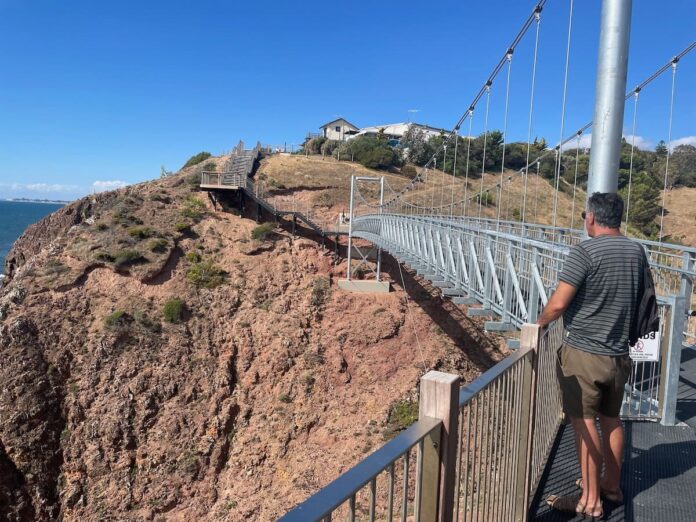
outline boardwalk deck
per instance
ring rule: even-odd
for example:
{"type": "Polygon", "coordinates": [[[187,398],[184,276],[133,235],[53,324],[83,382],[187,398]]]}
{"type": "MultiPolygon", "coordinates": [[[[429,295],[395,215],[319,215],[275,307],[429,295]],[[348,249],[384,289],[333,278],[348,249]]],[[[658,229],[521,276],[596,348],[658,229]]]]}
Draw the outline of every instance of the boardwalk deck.
{"type": "MultiPolygon", "coordinates": [[[[696,350],[687,348],[682,351],[682,359],[677,410],[681,425],[670,427],[651,422],[626,422],[626,446],[622,482],[625,498],[624,505],[605,504],[606,520],[614,522],[625,521],[648,522],[684,522],[696,520],[696,497],[693,493],[693,486],[696,482],[696,350]]],[[[569,425],[561,430],[530,514],[530,520],[547,522],[583,520],[579,517],[565,516],[549,509],[543,500],[550,494],[570,495],[578,492],[574,484],[576,478],[580,476],[574,444],[574,433],[569,425]]]]}

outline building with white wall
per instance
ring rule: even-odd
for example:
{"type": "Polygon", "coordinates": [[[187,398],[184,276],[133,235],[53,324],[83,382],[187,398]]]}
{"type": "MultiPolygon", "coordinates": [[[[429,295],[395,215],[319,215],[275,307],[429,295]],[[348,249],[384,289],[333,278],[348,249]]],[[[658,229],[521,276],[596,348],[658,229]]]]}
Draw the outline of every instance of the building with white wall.
{"type": "Polygon", "coordinates": [[[326,138],[332,140],[345,141],[359,132],[359,128],[343,118],[338,118],[327,123],[321,126],[322,133],[321,135],[326,138]]]}
{"type": "Polygon", "coordinates": [[[376,135],[381,133],[391,140],[400,140],[411,127],[415,127],[421,130],[425,133],[427,140],[431,137],[440,135],[444,130],[426,125],[409,122],[398,123],[372,126],[362,128],[354,136],[369,135],[376,135]]]}

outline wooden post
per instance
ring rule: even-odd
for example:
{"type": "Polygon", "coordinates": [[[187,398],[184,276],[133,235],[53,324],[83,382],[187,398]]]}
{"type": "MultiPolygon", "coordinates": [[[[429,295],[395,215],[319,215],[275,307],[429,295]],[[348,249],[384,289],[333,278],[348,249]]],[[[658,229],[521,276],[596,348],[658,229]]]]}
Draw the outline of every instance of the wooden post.
{"type": "Polygon", "coordinates": [[[521,396],[519,443],[518,447],[520,452],[518,456],[516,497],[514,501],[515,521],[526,522],[528,514],[529,500],[529,493],[533,439],[533,431],[535,412],[536,372],[537,350],[539,341],[540,329],[539,325],[533,324],[523,324],[520,335],[520,350],[531,349],[530,355],[524,358],[523,377],[522,383],[520,388],[521,396]]]}
{"type": "Polygon", "coordinates": [[[418,453],[419,467],[422,471],[422,476],[418,506],[421,520],[451,522],[453,514],[456,477],[457,445],[458,447],[459,387],[460,380],[458,376],[430,370],[421,380],[420,391],[419,418],[430,417],[442,419],[442,427],[438,441],[433,441],[426,438],[423,445],[423,451],[418,453]]]}

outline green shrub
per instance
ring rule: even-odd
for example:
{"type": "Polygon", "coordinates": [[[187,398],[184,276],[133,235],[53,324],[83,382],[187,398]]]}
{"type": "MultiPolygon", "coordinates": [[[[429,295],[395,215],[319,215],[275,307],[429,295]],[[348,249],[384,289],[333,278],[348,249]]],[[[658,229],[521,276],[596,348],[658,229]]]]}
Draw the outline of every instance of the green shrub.
{"type": "Polygon", "coordinates": [[[414,165],[410,164],[406,164],[408,165],[404,165],[401,169],[401,173],[404,175],[410,177],[408,178],[413,178],[418,174],[417,169],[414,165]]]}
{"type": "Polygon", "coordinates": [[[142,225],[143,222],[137,217],[131,214],[126,206],[123,205],[116,209],[113,215],[113,224],[120,225],[126,227],[136,225],[142,225]]]}
{"type": "Polygon", "coordinates": [[[320,154],[322,145],[328,140],[324,137],[316,137],[310,139],[304,143],[303,148],[306,151],[311,154],[320,154]]]}
{"type": "Polygon", "coordinates": [[[104,319],[104,323],[107,328],[114,329],[122,327],[127,325],[131,321],[131,317],[123,310],[116,310],[104,319]]]}
{"type": "Polygon", "coordinates": [[[314,306],[321,306],[324,302],[328,296],[330,288],[330,283],[328,278],[321,276],[314,279],[312,287],[311,304],[314,306]]]}
{"type": "Polygon", "coordinates": [[[268,186],[274,189],[276,189],[283,190],[287,188],[282,182],[280,182],[273,178],[272,178],[268,180],[268,186]]]}
{"type": "Polygon", "coordinates": [[[194,251],[190,251],[185,256],[188,261],[192,263],[198,263],[202,260],[201,256],[198,252],[194,251]]]}
{"type": "Polygon", "coordinates": [[[98,261],[107,262],[113,262],[114,260],[113,256],[106,252],[101,251],[94,253],[94,259],[98,261]]]}
{"type": "Polygon", "coordinates": [[[182,321],[183,315],[185,309],[185,305],[184,301],[179,298],[173,298],[168,300],[165,304],[163,308],[163,315],[166,322],[171,323],[179,323],[182,321]]]}
{"type": "Polygon", "coordinates": [[[375,136],[366,135],[354,138],[350,143],[350,153],[354,155],[354,159],[365,167],[379,169],[388,169],[401,164],[400,154],[383,139],[375,136]]]}
{"type": "Polygon", "coordinates": [[[135,250],[124,250],[117,252],[113,255],[113,259],[114,265],[118,268],[123,268],[144,260],[144,259],[141,253],[135,250]]]}
{"type": "Polygon", "coordinates": [[[184,164],[183,168],[185,168],[196,165],[206,160],[212,156],[211,153],[205,151],[194,155],[184,164]]]}
{"type": "Polygon", "coordinates": [[[321,146],[321,153],[325,155],[329,156],[333,155],[334,151],[338,149],[342,142],[337,140],[326,140],[321,146]]]}
{"type": "Polygon", "coordinates": [[[133,317],[137,325],[148,331],[156,333],[161,332],[161,324],[151,319],[145,312],[140,310],[136,310],[133,314],[133,317]]]}
{"type": "Polygon", "coordinates": [[[141,240],[146,239],[152,237],[155,233],[155,231],[149,227],[143,226],[135,226],[127,228],[127,233],[132,237],[136,239],[141,240]]]}
{"type": "Polygon", "coordinates": [[[269,222],[260,225],[254,228],[251,233],[251,237],[255,240],[259,240],[263,241],[275,228],[273,224],[269,222]]]}
{"type": "Polygon", "coordinates": [[[181,215],[186,218],[190,219],[196,222],[201,219],[205,212],[205,203],[199,199],[193,196],[189,196],[184,203],[184,207],[181,211],[181,215]]]}
{"type": "Polygon", "coordinates": [[[191,223],[181,222],[177,222],[175,225],[175,230],[179,232],[185,232],[189,231],[191,227],[191,223]]]}
{"type": "Polygon", "coordinates": [[[475,200],[477,204],[480,203],[485,206],[495,206],[495,197],[491,192],[487,191],[482,194],[476,194],[475,200]]]}
{"type": "Polygon", "coordinates": [[[202,166],[202,170],[210,172],[215,172],[217,168],[217,164],[213,161],[209,161],[202,166]]]}
{"type": "Polygon", "coordinates": [[[291,400],[290,396],[286,393],[281,393],[278,398],[279,401],[287,404],[291,402],[291,400]]]}
{"type": "Polygon", "coordinates": [[[387,426],[384,435],[387,439],[392,437],[398,432],[407,428],[418,420],[418,402],[407,400],[402,400],[393,404],[389,412],[387,426]]]}
{"type": "Polygon", "coordinates": [[[204,259],[199,262],[194,263],[187,272],[186,277],[189,282],[200,288],[213,288],[223,283],[225,278],[225,273],[220,267],[216,265],[209,259],[204,259]]]}
{"type": "Polygon", "coordinates": [[[69,271],[69,268],[60,262],[55,260],[49,260],[44,267],[44,274],[49,275],[58,275],[69,271]]]}
{"type": "Polygon", "coordinates": [[[162,253],[166,252],[169,245],[169,243],[166,239],[162,238],[157,238],[159,239],[154,239],[150,241],[148,245],[150,250],[157,253],[162,253]]]}

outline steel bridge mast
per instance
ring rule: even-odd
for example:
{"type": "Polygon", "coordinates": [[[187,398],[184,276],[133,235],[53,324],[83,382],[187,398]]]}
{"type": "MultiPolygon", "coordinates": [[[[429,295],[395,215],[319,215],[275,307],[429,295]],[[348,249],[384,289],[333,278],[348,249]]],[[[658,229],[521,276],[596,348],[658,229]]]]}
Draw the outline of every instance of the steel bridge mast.
{"type": "Polygon", "coordinates": [[[618,174],[621,148],[627,75],[628,55],[632,6],[632,0],[602,0],[600,36],[595,91],[594,121],[591,142],[588,188],[587,193],[588,197],[595,192],[617,192],[618,184],[618,174]]]}

